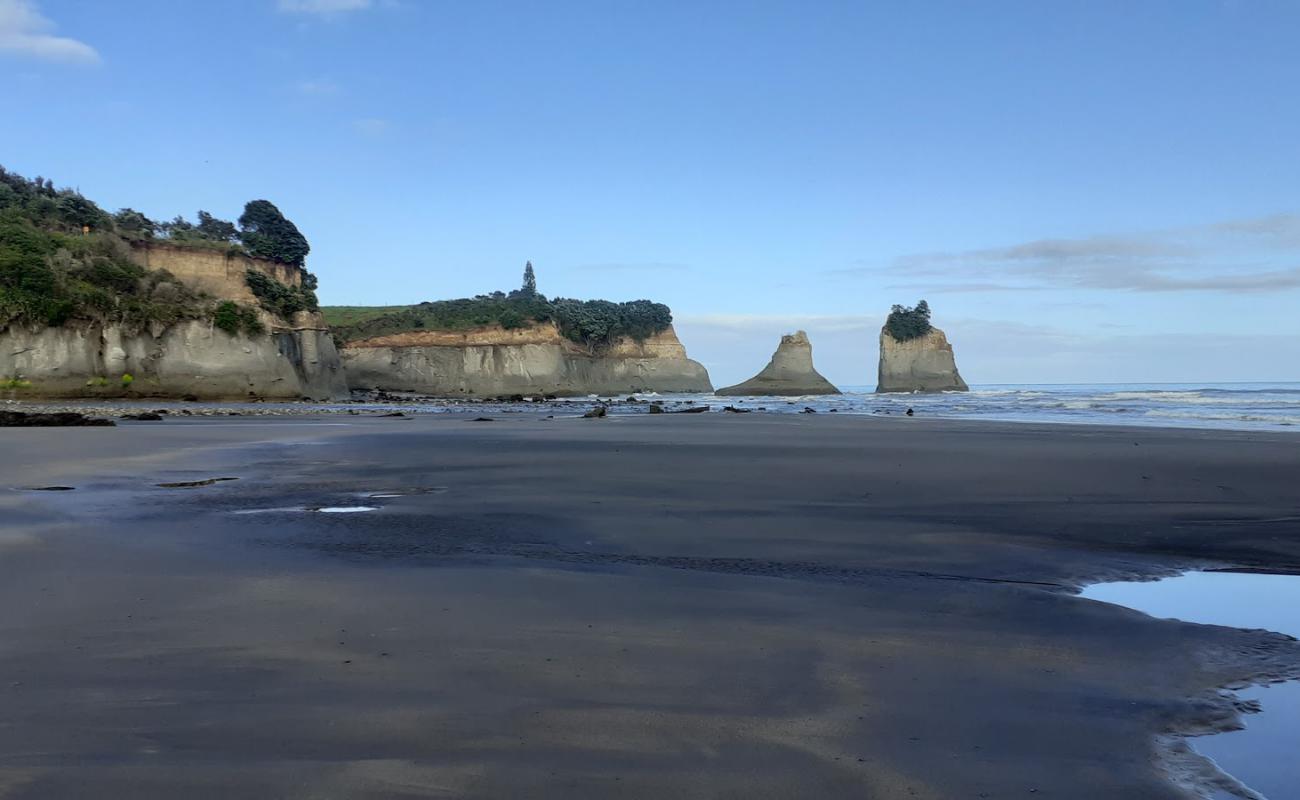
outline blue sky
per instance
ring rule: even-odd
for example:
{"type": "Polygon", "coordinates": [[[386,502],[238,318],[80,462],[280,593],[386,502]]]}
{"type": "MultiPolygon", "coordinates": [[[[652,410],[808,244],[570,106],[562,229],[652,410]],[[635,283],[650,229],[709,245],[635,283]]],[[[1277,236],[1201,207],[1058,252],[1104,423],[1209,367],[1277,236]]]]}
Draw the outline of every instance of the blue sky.
{"type": "Polygon", "coordinates": [[[760,369],[783,331],[807,329],[822,373],[843,386],[873,384],[879,325],[891,304],[927,297],[970,382],[1300,380],[1300,47],[1300,4],[1288,0],[1139,2],[423,2],[419,0],[259,0],[199,1],[0,0],[0,70],[7,112],[0,128],[0,165],[78,188],[107,207],[131,206],[159,219],[203,209],[234,219],[248,198],[272,199],[308,236],[324,303],[384,304],[463,296],[517,285],[524,260],[534,261],[542,291],[551,295],[662,300],[673,307],[684,344],[725,385],[760,369]]]}

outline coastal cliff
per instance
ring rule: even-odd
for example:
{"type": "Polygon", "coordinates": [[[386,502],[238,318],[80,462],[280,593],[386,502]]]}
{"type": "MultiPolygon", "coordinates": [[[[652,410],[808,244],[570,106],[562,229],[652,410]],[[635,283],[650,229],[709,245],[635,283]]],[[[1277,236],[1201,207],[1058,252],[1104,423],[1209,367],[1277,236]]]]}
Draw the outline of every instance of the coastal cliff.
{"type": "Polygon", "coordinates": [[[286,287],[301,287],[303,273],[300,268],[221,249],[188,247],[153,242],[136,244],[127,251],[131,260],[144,270],[144,276],[167,274],[163,285],[174,294],[189,291],[191,300],[172,301],[175,306],[187,305],[195,317],[130,324],[114,320],[70,318],[55,326],[12,321],[0,328],[0,396],[11,398],[134,397],[194,397],[202,400],[335,398],[348,392],[337,351],[320,312],[302,310],[283,317],[258,307],[259,300],[247,283],[248,271],[258,272],[286,287]],[[223,301],[235,304],[246,322],[245,329],[222,330],[211,313],[199,313],[199,307],[213,307],[223,301]]]}
{"type": "Polygon", "coordinates": [[[755,376],[743,383],[717,390],[716,394],[722,396],[762,395],[779,396],[792,396],[826,394],[841,394],[838,389],[817,372],[813,364],[811,345],[804,330],[783,336],[777,349],[766,367],[755,376]]]}
{"type": "Polygon", "coordinates": [[[957,370],[953,349],[942,330],[932,327],[922,335],[903,341],[894,338],[887,326],[881,330],[877,393],[911,392],[968,391],[968,387],[957,370]]]}
{"type": "Polygon", "coordinates": [[[347,393],[339,358],[315,297],[316,280],[304,266],[310,246],[295,225],[267,200],[249,200],[236,224],[199,210],[197,224],[180,217],[162,223],[128,207],[111,214],[72,188],[57,189],[45,178],[28,179],[0,167],[0,397],[17,400],[50,397],[192,397],[198,399],[326,399],[347,393]]]}
{"type": "Polygon", "coordinates": [[[0,375],[8,377],[10,387],[4,395],[18,398],[41,397],[192,397],[205,400],[332,398],[346,395],[347,389],[336,349],[318,314],[302,312],[290,326],[266,316],[266,333],[233,335],[204,320],[188,320],[136,332],[117,325],[94,323],[69,323],[55,327],[34,328],[12,327],[0,333],[0,375]]]}
{"type": "Polygon", "coordinates": [[[704,366],[690,359],[671,326],[640,341],[626,336],[602,348],[587,348],[564,337],[552,322],[512,329],[490,326],[464,331],[410,331],[348,342],[340,353],[351,388],[413,391],[442,396],[486,397],[519,394],[567,396],[627,394],[638,392],[708,392],[713,389],[704,366]]]}

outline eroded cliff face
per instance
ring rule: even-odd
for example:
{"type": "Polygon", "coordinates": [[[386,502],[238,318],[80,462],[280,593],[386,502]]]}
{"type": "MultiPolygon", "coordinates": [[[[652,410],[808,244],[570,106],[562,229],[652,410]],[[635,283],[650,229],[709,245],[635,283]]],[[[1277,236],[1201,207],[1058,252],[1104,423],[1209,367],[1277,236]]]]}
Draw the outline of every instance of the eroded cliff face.
{"type": "Polygon", "coordinates": [[[179,246],[161,242],[146,242],[132,245],[132,258],[142,267],[152,270],[166,270],[194,290],[221,299],[252,306],[257,305],[257,299],[246,283],[246,272],[251,268],[286,285],[295,287],[301,285],[303,272],[297,267],[260,258],[254,258],[223,250],[179,246]]]}
{"type": "MultiPolygon", "coordinates": [[[[233,336],[204,321],[193,320],[139,331],[88,321],[71,321],[60,327],[30,328],[14,325],[0,331],[0,379],[7,384],[0,397],[19,398],[86,397],[194,397],[205,400],[266,399],[334,399],[348,395],[339,354],[319,312],[300,312],[287,321],[257,308],[257,315],[268,333],[233,336]]],[[[153,243],[135,246],[132,257],[146,269],[168,271],[194,291],[254,308],[258,301],[246,284],[246,270],[254,269],[292,287],[301,284],[302,273],[297,267],[220,251],[153,243]]]]}
{"type": "Polygon", "coordinates": [[[940,329],[933,328],[923,336],[903,342],[896,341],[887,329],[881,328],[877,393],[908,392],[968,391],[968,387],[957,370],[953,349],[940,329]]]}
{"type": "Polygon", "coordinates": [[[349,343],[340,353],[351,388],[419,392],[439,396],[489,397],[513,394],[571,396],[628,394],[638,392],[708,392],[713,390],[704,366],[690,360],[672,328],[642,342],[623,340],[599,352],[589,351],[564,338],[552,324],[509,330],[494,327],[462,332],[409,332],[349,343]]]}
{"type": "Polygon", "coordinates": [[[35,329],[12,327],[0,333],[0,377],[21,381],[22,388],[8,389],[4,397],[195,397],[202,400],[336,398],[348,394],[339,356],[319,314],[302,312],[289,327],[266,314],[267,334],[232,336],[205,321],[187,321],[152,330],[130,332],[118,327],[83,322],[35,329]]]}
{"type": "Polygon", "coordinates": [[[783,336],[777,349],[766,367],[752,378],[740,384],[720,389],[715,393],[721,396],[741,396],[745,395],[772,396],[792,396],[826,394],[840,394],[839,390],[816,371],[813,362],[811,344],[804,330],[783,336]]]}

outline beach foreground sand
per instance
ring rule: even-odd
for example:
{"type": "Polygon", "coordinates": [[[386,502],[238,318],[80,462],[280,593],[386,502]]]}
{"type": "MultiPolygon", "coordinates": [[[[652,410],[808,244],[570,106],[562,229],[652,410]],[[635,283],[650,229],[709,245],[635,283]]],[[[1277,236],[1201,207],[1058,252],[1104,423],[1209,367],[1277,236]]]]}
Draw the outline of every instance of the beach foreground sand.
{"type": "Polygon", "coordinates": [[[834,417],[700,414],[549,420],[520,414],[477,423],[457,414],[403,419],[173,419],[108,428],[4,430],[0,480],[0,798],[233,798],[527,797],[1186,798],[1169,777],[1168,733],[1212,730],[1232,723],[1233,709],[1214,687],[1297,673],[1300,646],[1271,634],[1159,620],[1071,595],[1078,584],[1207,564],[1300,569],[1300,525],[1294,504],[1300,437],[1270,434],[834,417]],[[303,509],[365,505],[378,511],[336,514],[303,509]],[[239,478],[190,488],[156,486],[217,477],[239,478]]]}

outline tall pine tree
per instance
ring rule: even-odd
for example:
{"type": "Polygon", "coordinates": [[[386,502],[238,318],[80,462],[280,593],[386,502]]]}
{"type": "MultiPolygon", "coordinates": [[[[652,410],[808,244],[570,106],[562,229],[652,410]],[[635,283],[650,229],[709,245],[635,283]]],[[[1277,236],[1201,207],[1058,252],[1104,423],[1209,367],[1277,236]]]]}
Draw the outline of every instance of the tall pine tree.
{"type": "Polygon", "coordinates": [[[523,279],[522,291],[525,296],[532,297],[537,296],[537,288],[533,265],[528,261],[525,267],[523,279]]]}

